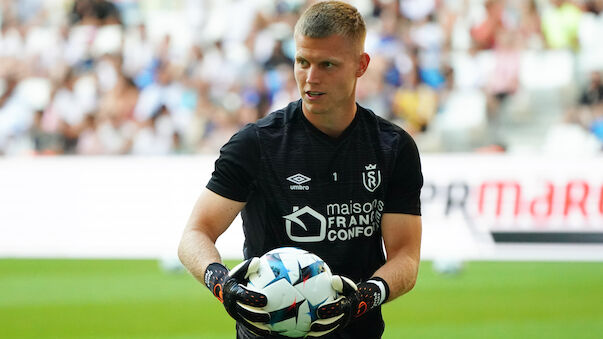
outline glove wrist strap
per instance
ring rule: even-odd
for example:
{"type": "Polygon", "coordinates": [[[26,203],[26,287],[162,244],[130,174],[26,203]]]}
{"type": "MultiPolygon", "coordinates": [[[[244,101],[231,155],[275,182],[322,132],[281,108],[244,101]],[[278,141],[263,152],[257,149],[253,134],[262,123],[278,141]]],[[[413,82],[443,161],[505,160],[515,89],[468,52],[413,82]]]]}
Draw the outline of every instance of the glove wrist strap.
{"type": "Polygon", "coordinates": [[[379,296],[375,298],[375,303],[373,307],[379,306],[388,300],[390,292],[389,287],[386,281],[380,277],[375,276],[375,277],[370,278],[366,283],[368,284],[372,284],[376,285],[379,289],[379,296]]]}
{"type": "Polygon", "coordinates": [[[207,268],[204,275],[204,283],[213,294],[217,298],[223,303],[223,285],[228,276],[229,271],[225,266],[219,263],[211,263],[207,268]]]}

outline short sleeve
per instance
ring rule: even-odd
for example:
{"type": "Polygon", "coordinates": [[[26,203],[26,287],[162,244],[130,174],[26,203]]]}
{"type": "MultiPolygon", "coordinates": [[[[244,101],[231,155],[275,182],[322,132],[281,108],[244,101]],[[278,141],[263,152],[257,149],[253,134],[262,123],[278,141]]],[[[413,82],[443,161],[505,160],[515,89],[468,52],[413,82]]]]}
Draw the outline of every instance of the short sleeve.
{"type": "Polygon", "coordinates": [[[417,147],[412,137],[404,132],[402,135],[403,141],[399,148],[387,193],[386,192],[385,213],[400,213],[416,215],[421,215],[420,193],[423,185],[423,178],[419,154],[417,147]]]}
{"type": "Polygon", "coordinates": [[[206,187],[213,192],[229,199],[242,202],[246,201],[256,180],[258,174],[260,162],[259,145],[257,138],[256,127],[254,124],[249,124],[233,135],[229,141],[221,148],[219,157],[216,161],[214,170],[211,178],[206,187]]]}

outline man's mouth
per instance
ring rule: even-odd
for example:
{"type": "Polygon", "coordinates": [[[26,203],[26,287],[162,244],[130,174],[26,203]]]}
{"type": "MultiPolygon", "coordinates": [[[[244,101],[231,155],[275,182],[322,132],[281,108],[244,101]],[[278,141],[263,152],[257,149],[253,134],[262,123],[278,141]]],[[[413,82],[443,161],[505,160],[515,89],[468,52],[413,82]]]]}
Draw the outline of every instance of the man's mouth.
{"type": "Polygon", "coordinates": [[[327,93],[316,91],[306,91],[305,93],[311,98],[315,98],[325,94],[327,93]]]}

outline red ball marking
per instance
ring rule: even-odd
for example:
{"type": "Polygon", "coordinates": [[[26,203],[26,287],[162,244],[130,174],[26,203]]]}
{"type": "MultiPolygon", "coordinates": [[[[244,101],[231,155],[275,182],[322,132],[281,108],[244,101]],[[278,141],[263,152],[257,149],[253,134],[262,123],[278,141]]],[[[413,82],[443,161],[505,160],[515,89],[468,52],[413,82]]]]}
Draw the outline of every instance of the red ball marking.
{"type": "Polygon", "coordinates": [[[288,310],[292,310],[295,309],[296,304],[296,300],[295,298],[293,302],[288,308],[288,310]]]}

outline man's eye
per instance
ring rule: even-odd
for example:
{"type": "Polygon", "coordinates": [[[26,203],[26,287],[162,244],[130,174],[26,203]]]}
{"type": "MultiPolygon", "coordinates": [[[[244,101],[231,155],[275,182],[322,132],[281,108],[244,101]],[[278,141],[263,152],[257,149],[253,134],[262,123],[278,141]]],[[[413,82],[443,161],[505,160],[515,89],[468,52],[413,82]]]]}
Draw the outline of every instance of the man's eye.
{"type": "Polygon", "coordinates": [[[302,59],[298,59],[298,61],[297,61],[300,66],[304,67],[308,65],[308,62],[307,61],[302,59]]]}
{"type": "Polygon", "coordinates": [[[330,62],[324,62],[323,64],[325,68],[330,68],[334,65],[330,62]]]}

